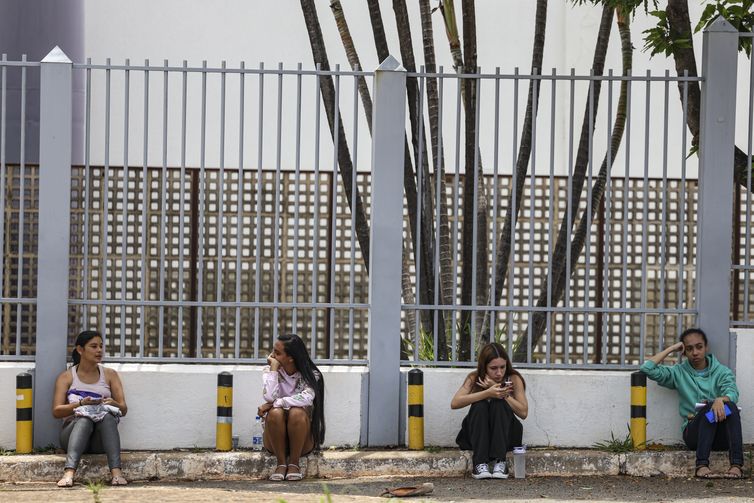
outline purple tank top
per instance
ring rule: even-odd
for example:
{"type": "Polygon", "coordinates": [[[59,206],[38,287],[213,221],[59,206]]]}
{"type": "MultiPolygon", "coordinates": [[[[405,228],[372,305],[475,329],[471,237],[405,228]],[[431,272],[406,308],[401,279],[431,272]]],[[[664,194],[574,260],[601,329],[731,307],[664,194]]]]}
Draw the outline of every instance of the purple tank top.
{"type": "Polygon", "coordinates": [[[77,366],[71,366],[72,382],[68,390],[75,390],[86,391],[91,393],[95,393],[99,395],[103,398],[112,398],[110,387],[106,381],[104,368],[100,365],[98,365],[99,374],[99,378],[97,382],[92,384],[83,383],[78,377],[77,372],[77,366]]]}

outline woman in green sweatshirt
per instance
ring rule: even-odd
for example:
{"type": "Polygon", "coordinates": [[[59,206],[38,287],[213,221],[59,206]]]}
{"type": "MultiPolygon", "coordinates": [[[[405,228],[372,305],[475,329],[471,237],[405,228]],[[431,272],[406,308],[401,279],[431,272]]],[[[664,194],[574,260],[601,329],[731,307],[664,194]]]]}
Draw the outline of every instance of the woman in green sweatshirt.
{"type": "Polygon", "coordinates": [[[730,469],[724,474],[726,478],[742,478],[743,454],[741,420],[736,404],[739,394],[733,372],[711,354],[707,354],[707,336],[700,328],[690,328],[683,332],[679,342],[669,347],[645,361],[640,370],[663,387],[679,390],[679,412],[683,420],[682,432],[684,441],[689,448],[696,451],[696,477],[707,478],[713,476],[709,466],[709,455],[711,450],[729,450],[730,469]],[[687,359],[681,364],[670,366],[660,364],[666,357],[676,351],[682,351],[687,359]]]}

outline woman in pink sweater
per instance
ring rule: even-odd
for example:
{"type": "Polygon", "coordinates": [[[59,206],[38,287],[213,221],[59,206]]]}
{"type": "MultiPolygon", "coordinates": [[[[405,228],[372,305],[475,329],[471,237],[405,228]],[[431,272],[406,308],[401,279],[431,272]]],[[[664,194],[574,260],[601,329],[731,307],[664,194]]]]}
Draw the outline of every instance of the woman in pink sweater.
{"type": "Polygon", "coordinates": [[[311,359],[301,338],[293,333],[279,336],[268,359],[269,365],[264,368],[263,379],[264,383],[263,396],[265,402],[258,408],[258,415],[265,418],[263,441],[266,449],[276,456],[278,465],[269,480],[277,481],[296,481],[302,479],[299,461],[301,455],[305,455],[321,446],[325,435],[324,404],[324,381],[321,373],[311,359]]]}

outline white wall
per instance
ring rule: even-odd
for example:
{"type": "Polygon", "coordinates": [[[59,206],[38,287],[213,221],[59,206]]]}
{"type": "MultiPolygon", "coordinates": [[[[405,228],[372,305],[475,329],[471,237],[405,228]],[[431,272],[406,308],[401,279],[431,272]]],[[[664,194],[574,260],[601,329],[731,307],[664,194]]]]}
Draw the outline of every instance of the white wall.
{"type": "MultiPolygon", "coordinates": [[[[239,435],[241,447],[250,447],[252,422],[261,399],[261,367],[164,364],[119,364],[110,366],[121,374],[129,406],[129,414],[120,422],[123,449],[170,449],[180,447],[212,448],[215,444],[216,408],[216,374],[225,370],[234,374],[234,434],[239,435]]],[[[530,446],[588,447],[611,436],[625,437],[630,419],[630,371],[524,370],[520,371],[526,380],[530,412],[524,424],[524,442],[530,446]]],[[[358,445],[361,431],[362,380],[366,367],[322,367],[326,384],[326,445],[351,446],[358,445]]],[[[469,409],[450,410],[450,400],[470,370],[426,368],[424,374],[425,398],[425,445],[453,446],[462,420],[469,409]]],[[[648,387],[647,440],[663,444],[682,444],[677,394],[650,381],[648,387]]],[[[740,393],[739,404],[742,408],[744,443],[754,443],[754,387],[754,331],[738,331],[737,344],[737,377],[740,393]]],[[[28,363],[0,363],[0,402],[15,405],[15,375],[34,366],[28,363]]],[[[15,408],[3,406],[0,410],[0,448],[15,449],[15,408]]]]}
{"type": "MultiPolygon", "coordinates": [[[[228,0],[213,2],[194,0],[131,1],[90,0],[85,3],[85,54],[98,64],[111,57],[114,64],[122,64],[127,57],[137,66],[149,58],[152,65],[161,65],[166,58],[173,67],[184,61],[197,68],[204,59],[210,67],[218,68],[222,61],[235,68],[244,60],[249,68],[264,62],[268,70],[281,62],[290,70],[299,62],[312,69],[312,57],[299,0],[258,1],[228,0]]],[[[519,66],[522,73],[529,73],[535,6],[531,0],[481,0],[476,2],[478,33],[478,60],[483,72],[494,73],[496,66],[509,75],[519,66]]],[[[544,63],[545,72],[567,73],[573,67],[579,75],[589,74],[602,9],[591,5],[574,6],[570,0],[549,1],[544,63]]],[[[259,157],[267,170],[276,166],[276,77],[270,74],[266,81],[263,149],[259,156],[256,76],[246,78],[245,166],[255,166],[259,157]]],[[[373,70],[378,64],[365,2],[341,2],[364,69],[373,70]]],[[[642,52],[642,31],[655,24],[656,19],[639,10],[631,25],[634,47],[634,74],[674,72],[673,60],[642,52]]],[[[135,71],[131,74],[129,164],[140,165],[144,156],[143,131],[143,74],[135,71]]],[[[662,130],[663,84],[655,84],[652,89],[648,167],[651,176],[661,176],[665,143],[662,130]]],[[[154,74],[150,83],[149,145],[146,149],[150,165],[162,164],[162,75],[154,74]]],[[[682,117],[677,87],[669,86],[668,174],[678,178],[686,153],[681,146],[682,117]]],[[[189,77],[187,121],[187,165],[200,165],[200,78],[197,73],[189,77]]],[[[208,77],[206,166],[218,167],[220,155],[219,76],[208,77]]],[[[239,89],[237,75],[227,79],[225,162],[228,167],[238,166],[239,89]]],[[[93,74],[91,163],[100,165],[104,160],[104,75],[96,70],[93,74]]],[[[289,77],[284,87],[281,162],[283,169],[292,169],[295,161],[295,82],[289,77]]],[[[560,83],[556,98],[555,173],[564,174],[568,166],[568,85],[560,83]]],[[[644,84],[633,87],[631,174],[640,177],[644,169],[644,84]]],[[[122,165],[124,117],[122,72],[113,72],[110,162],[122,165]]],[[[509,80],[501,85],[500,173],[509,174],[512,151],[512,85],[509,80]]],[[[169,87],[168,166],[180,165],[180,77],[173,74],[169,87]]],[[[302,169],[312,169],[314,152],[314,81],[304,78],[302,148],[302,169]]],[[[480,144],[485,168],[492,172],[493,145],[493,83],[484,81],[480,144]]],[[[327,1],[316,2],[331,65],[349,66],[327,1]]],[[[537,174],[546,174],[549,167],[550,90],[545,84],[540,101],[537,174]]],[[[445,104],[445,159],[454,160],[455,93],[449,81],[445,104]]],[[[438,64],[452,72],[452,64],[440,12],[433,13],[433,24],[438,64]]],[[[605,88],[594,141],[595,161],[598,166],[606,149],[607,92],[605,88]]],[[[390,0],[381,1],[382,15],[392,53],[400,60],[394,16],[390,0]]],[[[348,140],[352,144],[352,81],[344,77],[341,104],[348,140]]],[[[417,2],[408,2],[417,65],[423,61],[417,2]]],[[[359,161],[356,169],[369,170],[369,138],[364,117],[360,119],[359,161]]],[[[331,146],[323,113],[321,122],[320,159],[323,171],[332,169],[331,146]]],[[[611,68],[619,75],[621,67],[617,28],[613,26],[605,73],[611,68]]],[[[577,84],[574,135],[578,139],[586,89],[583,82],[577,84]]],[[[519,96],[519,133],[525,107],[526,85],[523,81],[519,96]]],[[[745,145],[747,117],[739,115],[740,144],[745,145]]],[[[687,160],[688,176],[696,177],[696,156],[687,160]]],[[[698,19],[701,5],[690,2],[692,25],[698,19]]],[[[614,173],[622,175],[624,154],[619,152],[614,173]]],[[[694,36],[699,64],[701,66],[701,33],[694,36]]],[[[743,83],[749,75],[744,64],[738,79],[743,83]]],[[[617,105],[618,87],[613,90],[613,107],[617,105]]],[[[741,103],[747,101],[742,87],[741,103]]]]}

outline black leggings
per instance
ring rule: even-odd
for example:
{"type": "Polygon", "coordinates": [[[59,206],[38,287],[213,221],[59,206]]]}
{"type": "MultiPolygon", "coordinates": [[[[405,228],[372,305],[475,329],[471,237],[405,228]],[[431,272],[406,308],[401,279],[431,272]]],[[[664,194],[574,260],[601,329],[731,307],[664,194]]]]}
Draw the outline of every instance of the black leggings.
{"type": "Polygon", "coordinates": [[[731,413],[723,422],[710,423],[704,415],[711,409],[711,404],[708,404],[698,412],[683,431],[683,439],[689,449],[696,451],[696,466],[708,466],[710,451],[729,451],[729,460],[731,465],[743,466],[743,450],[741,420],[738,408],[734,402],[727,403],[731,413]]]}
{"type": "Polygon", "coordinates": [[[523,428],[521,423],[515,416],[509,404],[504,399],[486,399],[473,403],[467,416],[463,421],[461,430],[455,441],[462,450],[473,450],[473,462],[474,466],[494,460],[504,460],[508,451],[512,451],[514,446],[522,446],[522,438],[523,428]]]}

